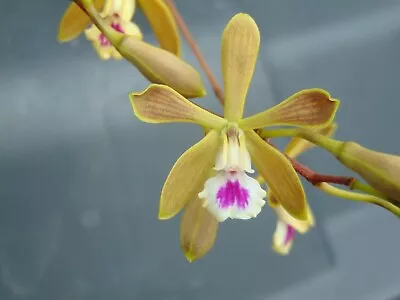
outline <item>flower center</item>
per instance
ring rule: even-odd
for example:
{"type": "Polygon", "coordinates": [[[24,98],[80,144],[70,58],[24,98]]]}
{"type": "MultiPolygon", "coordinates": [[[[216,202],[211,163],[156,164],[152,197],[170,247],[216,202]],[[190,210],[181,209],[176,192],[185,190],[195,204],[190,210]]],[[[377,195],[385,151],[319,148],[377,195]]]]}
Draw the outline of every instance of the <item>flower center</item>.
{"type": "MultiPolygon", "coordinates": [[[[119,14],[115,13],[112,16],[112,20],[114,21],[111,21],[110,26],[116,31],[122,33],[124,33],[124,31],[121,24],[119,22],[120,18],[119,14]]],[[[102,32],[99,35],[100,46],[106,47],[111,46],[111,43],[102,32]]]]}
{"type": "Polygon", "coordinates": [[[251,158],[246,146],[245,136],[243,131],[235,124],[229,124],[226,128],[221,131],[222,146],[216,158],[214,177],[209,178],[205,183],[204,188],[198,195],[203,200],[203,204],[216,219],[221,222],[228,218],[235,219],[248,219],[256,217],[260,212],[262,207],[265,203],[266,192],[261,188],[259,182],[246,174],[255,172],[251,167],[251,158]]]}
{"type": "Polygon", "coordinates": [[[243,131],[234,124],[226,128],[221,131],[222,146],[216,158],[215,171],[224,171],[229,172],[233,171],[253,173],[254,171],[251,167],[251,161],[250,156],[245,143],[245,139],[243,131]]]}

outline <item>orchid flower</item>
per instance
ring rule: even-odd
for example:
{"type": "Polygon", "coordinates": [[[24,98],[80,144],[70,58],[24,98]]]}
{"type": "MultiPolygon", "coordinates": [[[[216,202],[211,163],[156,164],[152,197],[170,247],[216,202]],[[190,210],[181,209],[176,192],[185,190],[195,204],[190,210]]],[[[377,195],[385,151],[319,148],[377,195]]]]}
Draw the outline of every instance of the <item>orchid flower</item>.
{"type": "MultiPolygon", "coordinates": [[[[93,46],[101,59],[106,60],[111,58],[118,59],[123,58],[118,51],[98,28],[93,23],[88,29],[84,29],[91,23],[89,16],[73,1],[66,11],[60,23],[58,39],[61,42],[66,42],[74,39],[84,31],[87,39],[92,42],[93,46]]],[[[180,44],[178,31],[173,17],[168,7],[163,0],[137,0],[149,22],[162,48],[176,55],[180,55],[180,44]]],[[[116,31],[136,38],[141,41],[143,36],[138,26],[131,21],[136,7],[136,0],[93,0],[93,4],[98,11],[101,11],[100,16],[116,31]]]]}
{"type": "Polygon", "coordinates": [[[130,95],[134,114],[142,121],[152,123],[184,122],[197,124],[207,129],[205,137],[182,154],[172,168],[161,191],[159,214],[159,219],[170,219],[184,209],[181,226],[181,246],[188,260],[192,261],[204,255],[213,246],[219,222],[229,219],[247,219],[257,217],[265,203],[266,193],[255,179],[250,176],[254,172],[253,165],[261,175],[279,203],[291,217],[301,221],[309,221],[310,217],[304,192],[299,178],[288,159],[278,150],[264,141],[254,130],[268,126],[287,125],[314,128],[324,128],[332,122],[340,101],[331,98],[327,92],[321,89],[309,89],[300,91],[277,105],[251,117],[243,118],[243,112],[247,93],[255,67],[260,43],[260,34],[256,23],[249,15],[241,13],[234,16],[227,25],[222,36],[222,70],[225,94],[224,116],[220,117],[191,102],[171,88],[165,85],[153,84],[140,93],[130,95]]]}
{"type": "MultiPolygon", "coordinates": [[[[304,221],[293,218],[279,203],[270,189],[267,195],[269,206],[275,210],[277,217],[277,223],[275,232],[273,236],[272,249],[276,252],[282,255],[287,255],[291,250],[296,232],[303,234],[307,232],[309,228],[315,225],[314,217],[308,203],[307,208],[309,219],[304,221]]],[[[285,148],[284,152],[288,157],[293,158],[298,156],[313,147],[315,145],[301,138],[293,138],[285,148]]],[[[329,137],[333,135],[336,130],[337,126],[334,122],[330,125],[317,131],[319,133],[329,137]]],[[[259,178],[258,182],[262,183],[264,179],[259,178]]]]}

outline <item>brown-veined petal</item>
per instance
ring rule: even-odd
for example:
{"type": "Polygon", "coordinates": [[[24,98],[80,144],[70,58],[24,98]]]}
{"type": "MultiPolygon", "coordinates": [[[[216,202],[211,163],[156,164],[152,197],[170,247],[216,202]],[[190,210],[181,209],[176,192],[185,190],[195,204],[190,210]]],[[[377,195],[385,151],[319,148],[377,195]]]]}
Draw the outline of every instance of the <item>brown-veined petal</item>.
{"type": "MultiPolygon", "coordinates": [[[[291,140],[287,145],[284,151],[289,157],[294,158],[315,146],[316,145],[304,139],[297,137],[295,137],[291,139],[291,140]]],[[[330,137],[334,135],[337,129],[337,123],[333,123],[328,126],[317,131],[319,133],[325,136],[330,137]]]]}
{"type": "Polygon", "coordinates": [[[315,128],[321,128],[325,127],[331,123],[339,106],[340,102],[339,100],[331,98],[330,94],[324,90],[315,88],[300,91],[291,96],[279,104],[265,111],[249,117],[239,122],[240,127],[244,129],[251,129],[262,128],[268,126],[286,125],[293,126],[297,126],[315,128]]]}
{"type": "Polygon", "coordinates": [[[196,198],[188,202],[184,209],[180,226],[180,244],[185,256],[190,263],[204,256],[214,245],[217,233],[219,223],[207,209],[203,207],[203,201],[197,197],[196,198]]]}
{"type": "Polygon", "coordinates": [[[181,155],[172,168],[166,180],[161,193],[159,213],[159,219],[168,219],[174,217],[191,199],[195,199],[202,188],[215,163],[215,158],[220,145],[220,135],[218,131],[212,130],[203,139],[194,145],[181,155]]]}
{"type": "Polygon", "coordinates": [[[237,121],[242,118],[245,101],[248,89],[253,75],[258,53],[260,41],[260,34],[257,26],[254,20],[248,15],[243,13],[239,13],[232,18],[226,27],[223,33],[222,40],[221,58],[222,62],[222,70],[225,94],[224,117],[231,121],[237,121]]]}
{"type": "Polygon", "coordinates": [[[304,191],[299,178],[288,159],[276,149],[264,141],[253,131],[246,131],[246,143],[253,162],[257,170],[263,177],[267,185],[274,194],[278,201],[291,216],[297,219],[305,221],[308,220],[307,204],[304,191]]]}
{"type": "Polygon", "coordinates": [[[139,4],[151,27],[161,47],[162,48],[178,56],[180,55],[180,39],[179,34],[175,20],[167,4],[162,0],[138,0],[139,4]]]}
{"type": "Polygon", "coordinates": [[[195,123],[206,127],[218,129],[222,128],[227,122],[226,120],[204,109],[188,100],[171,88],[165,85],[151,84],[147,89],[140,93],[136,94],[134,93],[130,94],[130,98],[134,113],[141,120],[148,123],[158,123],[181,122],[195,123]]]}
{"type": "Polygon", "coordinates": [[[302,234],[308,231],[310,227],[311,227],[315,225],[315,219],[311,210],[308,204],[307,205],[308,216],[308,220],[304,221],[298,220],[294,218],[281,206],[271,190],[268,190],[267,196],[268,202],[268,203],[275,211],[277,215],[278,219],[279,219],[293,227],[296,231],[302,234]]]}
{"type": "MultiPolygon", "coordinates": [[[[91,22],[90,17],[76,4],[73,1],[68,7],[63,16],[60,22],[59,27],[58,34],[58,38],[57,38],[59,42],[67,42],[72,40],[79,36],[83,31],[91,22]]],[[[105,5],[105,1],[112,1],[110,0],[93,0],[93,4],[97,11],[101,11],[105,5]]]]}

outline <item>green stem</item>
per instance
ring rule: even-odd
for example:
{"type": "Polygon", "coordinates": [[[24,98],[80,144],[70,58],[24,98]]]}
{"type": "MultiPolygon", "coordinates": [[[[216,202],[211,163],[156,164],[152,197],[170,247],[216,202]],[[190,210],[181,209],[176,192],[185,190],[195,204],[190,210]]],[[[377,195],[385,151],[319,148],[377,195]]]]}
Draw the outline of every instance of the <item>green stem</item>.
{"type": "Polygon", "coordinates": [[[386,199],[381,198],[374,195],[369,195],[346,191],[342,189],[338,188],[326,183],[321,183],[316,185],[320,189],[326,193],[340,198],[347,199],[354,201],[358,201],[370,203],[380,206],[390,211],[396,215],[396,216],[400,217],[400,208],[392,203],[386,199]]]}
{"type": "Polygon", "coordinates": [[[353,190],[357,190],[362,191],[368,194],[373,195],[380,198],[387,199],[386,195],[383,194],[369,185],[363,183],[358,180],[354,179],[354,180],[349,187],[353,190]]]}
{"type": "Polygon", "coordinates": [[[302,129],[292,128],[287,129],[283,128],[285,129],[260,130],[259,133],[262,138],[288,137],[300,137],[308,141],[325,149],[331,153],[336,156],[340,153],[340,150],[344,142],[330,138],[311,130],[300,128],[302,129]]]}

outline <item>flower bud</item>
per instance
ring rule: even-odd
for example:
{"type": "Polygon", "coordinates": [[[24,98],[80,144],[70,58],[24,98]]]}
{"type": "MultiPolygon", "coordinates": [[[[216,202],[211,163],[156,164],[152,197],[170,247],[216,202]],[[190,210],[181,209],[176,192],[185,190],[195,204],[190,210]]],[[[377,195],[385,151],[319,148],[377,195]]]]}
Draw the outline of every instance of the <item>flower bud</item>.
{"type": "Polygon", "coordinates": [[[393,155],[374,151],[366,148],[354,142],[344,142],[337,154],[337,159],[347,167],[359,174],[360,176],[374,188],[394,200],[400,201],[400,156],[393,155]]]}
{"type": "Polygon", "coordinates": [[[192,66],[185,62],[175,55],[163,49],[154,46],[130,36],[124,36],[116,47],[122,56],[136,66],[138,69],[150,82],[168,85],[178,92],[182,95],[188,98],[201,97],[206,94],[203,83],[199,74],[192,66]]]}

